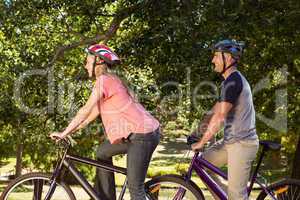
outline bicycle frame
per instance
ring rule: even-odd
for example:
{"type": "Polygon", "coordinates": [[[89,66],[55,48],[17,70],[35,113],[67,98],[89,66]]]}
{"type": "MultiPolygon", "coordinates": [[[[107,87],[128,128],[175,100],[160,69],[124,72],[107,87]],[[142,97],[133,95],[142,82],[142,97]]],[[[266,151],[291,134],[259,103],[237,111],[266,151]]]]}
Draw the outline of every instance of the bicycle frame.
{"type": "MultiPolygon", "coordinates": [[[[67,169],[74,177],[91,198],[97,200],[103,200],[98,196],[97,196],[96,192],[93,188],[85,178],[76,168],[73,163],[74,162],[75,162],[92,166],[106,170],[112,172],[114,172],[122,174],[126,176],[127,172],[126,168],[124,168],[105,163],[103,160],[103,162],[94,160],[93,159],[85,158],[68,154],[68,149],[69,151],[70,144],[67,144],[64,151],[63,155],[60,160],[59,160],[51,178],[51,183],[50,188],[45,198],[45,200],[49,200],[51,197],[55,189],[55,184],[62,174],[62,172],[63,168],[67,169]]],[[[125,193],[127,181],[126,177],[124,184],[123,184],[121,192],[118,199],[122,200],[125,193]]]]}
{"type": "MultiPolygon", "coordinates": [[[[192,175],[192,172],[195,171],[200,178],[206,185],[209,188],[217,195],[220,200],[225,200],[229,199],[226,193],[212,178],[206,171],[205,169],[207,169],[218,175],[224,179],[224,181],[228,179],[227,175],[223,172],[217,167],[204,159],[203,158],[201,154],[202,153],[196,152],[198,153],[195,153],[190,166],[185,177],[186,180],[190,180],[192,175]]],[[[259,160],[256,168],[252,176],[251,175],[250,184],[248,188],[247,187],[248,195],[249,197],[255,182],[256,183],[274,200],[277,200],[274,195],[274,194],[270,193],[264,185],[257,180],[256,180],[258,169],[261,163],[262,159],[264,155],[265,149],[263,149],[262,153],[259,160]]]]}

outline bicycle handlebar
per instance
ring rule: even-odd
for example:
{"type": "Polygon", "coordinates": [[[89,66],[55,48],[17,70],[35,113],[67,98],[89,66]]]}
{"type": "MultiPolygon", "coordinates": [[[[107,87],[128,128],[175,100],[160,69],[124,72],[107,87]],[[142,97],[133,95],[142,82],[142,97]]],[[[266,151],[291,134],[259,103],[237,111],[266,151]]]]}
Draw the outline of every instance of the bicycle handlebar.
{"type": "Polygon", "coordinates": [[[195,143],[197,143],[200,139],[201,138],[194,135],[185,135],[187,139],[187,144],[190,146],[195,143]]]}
{"type": "MultiPolygon", "coordinates": [[[[191,148],[191,145],[200,141],[201,137],[199,136],[197,136],[193,134],[189,135],[185,135],[187,139],[187,146],[188,144],[191,148]]],[[[205,148],[206,147],[202,147],[203,148],[195,150],[194,149],[195,153],[203,152],[205,148]]]]}
{"type": "Polygon", "coordinates": [[[74,139],[73,140],[71,136],[68,136],[62,139],[57,137],[54,137],[58,140],[56,140],[57,144],[63,146],[65,148],[69,148],[67,147],[73,146],[77,143],[76,142],[74,139]]]}

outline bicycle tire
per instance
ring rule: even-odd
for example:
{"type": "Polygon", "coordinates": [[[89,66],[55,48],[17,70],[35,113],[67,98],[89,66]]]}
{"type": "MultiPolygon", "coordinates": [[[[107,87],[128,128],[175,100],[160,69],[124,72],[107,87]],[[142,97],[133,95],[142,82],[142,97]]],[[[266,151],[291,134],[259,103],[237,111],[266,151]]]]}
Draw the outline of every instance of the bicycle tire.
{"type": "Polygon", "coordinates": [[[176,175],[164,175],[162,176],[157,176],[145,183],[145,188],[147,192],[147,193],[151,195],[152,199],[157,200],[165,199],[169,199],[171,198],[165,198],[165,195],[169,195],[170,191],[171,189],[175,189],[176,193],[174,196],[174,194],[170,194],[172,197],[171,199],[175,200],[186,200],[184,199],[193,200],[203,200],[205,199],[203,194],[199,187],[192,181],[190,180],[186,181],[182,176],[176,175]],[[179,188],[177,189],[173,186],[178,185],[179,188]],[[165,184],[169,184],[170,185],[161,186],[165,184]]]}
{"type": "MultiPolygon", "coordinates": [[[[290,200],[295,200],[300,199],[300,180],[292,179],[284,179],[274,183],[267,187],[267,190],[272,192],[278,199],[283,200],[287,199],[290,200]]],[[[265,191],[263,191],[258,195],[257,200],[264,200],[271,199],[271,197],[268,197],[268,196],[265,191]]]]}
{"type": "MultiPolygon", "coordinates": [[[[25,200],[26,200],[27,196],[26,191],[31,191],[32,189],[32,185],[28,184],[32,182],[35,183],[34,181],[41,180],[43,181],[42,187],[44,187],[44,182],[50,182],[51,174],[36,172],[38,173],[29,173],[21,176],[11,181],[4,190],[1,195],[0,199],[2,200],[6,200],[15,199],[15,197],[11,197],[17,193],[21,193],[22,194],[18,194],[20,199],[25,200]],[[16,189],[19,185],[21,189],[23,185],[23,188],[27,187],[25,192],[21,191],[21,192],[16,189]],[[16,188],[15,193],[14,192],[14,188],[15,190],[16,188]]],[[[61,181],[57,183],[57,185],[60,190],[64,190],[66,194],[69,198],[69,200],[76,200],[76,198],[70,187],[63,182],[61,181]]],[[[28,195],[28,199],[33,199],[31,195],[29,193],[28,195]]],[[[62,198],[65,199],[65,197],[61,197],[58,199],[62,198]]],[[[33,192],[35,189],[33,185],[33,187],[33,192]]]]}

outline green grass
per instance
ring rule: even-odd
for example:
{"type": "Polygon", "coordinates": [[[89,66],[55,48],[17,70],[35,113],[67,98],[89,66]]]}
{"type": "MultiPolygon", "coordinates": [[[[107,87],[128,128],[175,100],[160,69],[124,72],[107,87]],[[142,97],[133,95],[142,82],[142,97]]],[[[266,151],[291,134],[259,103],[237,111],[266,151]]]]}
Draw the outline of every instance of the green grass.
{"type": "Polygon", "coordinates": [[[0,184],[0,195],[1,193],[4,189],[6,186],[6,184],[0,184]]]}
{"type": "Polygon", "coordinates": [[[15,168],[16,158],[10,157],[12,158],[9,158],[5,160],[3,160],[0,164],[0,174],[4,174],[12,172],[14,172],[15,168]]]}

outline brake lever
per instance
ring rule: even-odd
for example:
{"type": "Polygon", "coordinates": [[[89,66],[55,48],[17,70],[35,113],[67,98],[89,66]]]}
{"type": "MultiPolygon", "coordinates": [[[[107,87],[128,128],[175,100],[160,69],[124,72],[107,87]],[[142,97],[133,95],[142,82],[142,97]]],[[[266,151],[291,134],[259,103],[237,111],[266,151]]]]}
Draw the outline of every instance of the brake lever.
{"type": "Polygon", "coordinates": [[[55,142],[60,146],[63,146],[64,148],[72,146],[70,147],[72,147],[78,143],[70,136],[66,136],[65,138],[61,138],[54,136],[53,137],[55,138],[55,142]]]}

